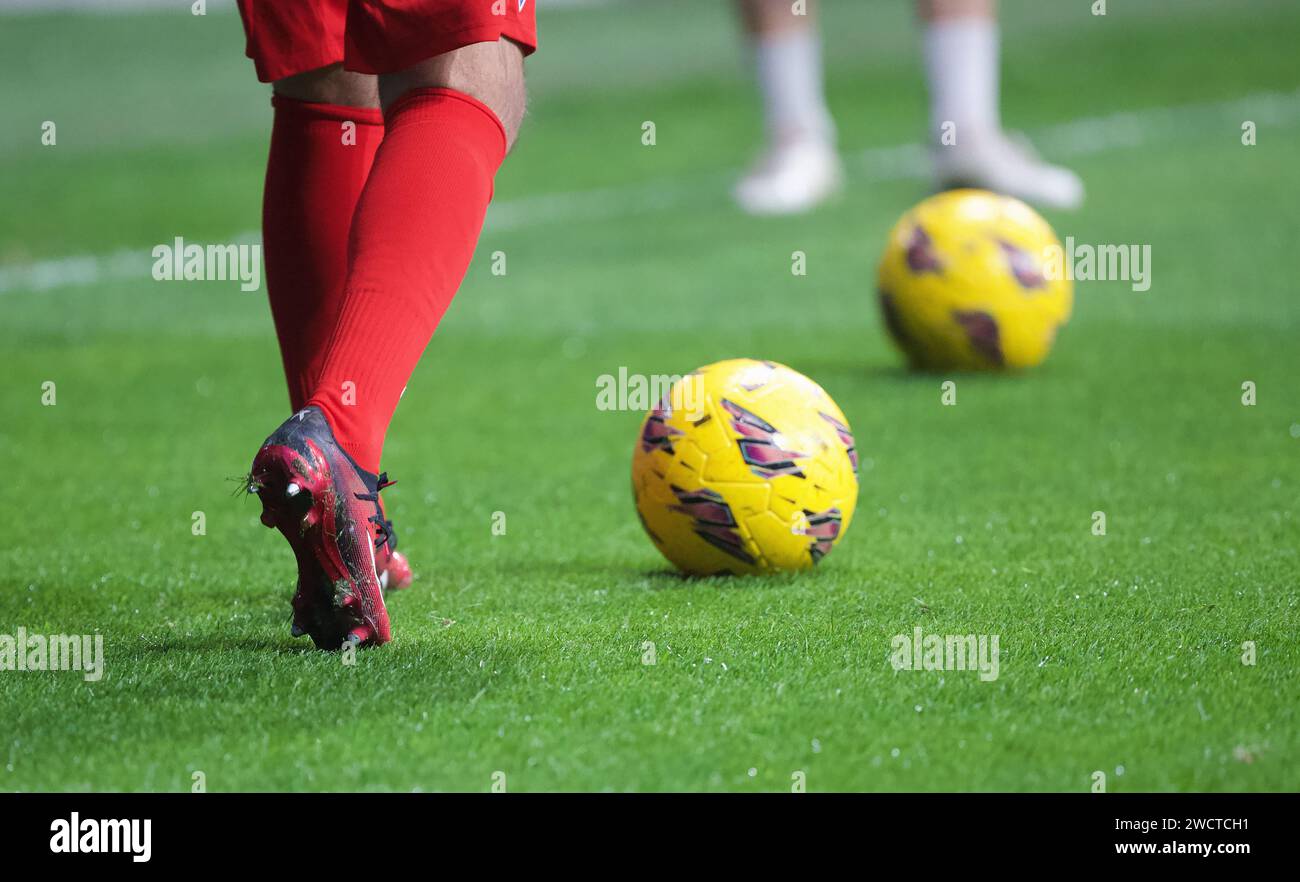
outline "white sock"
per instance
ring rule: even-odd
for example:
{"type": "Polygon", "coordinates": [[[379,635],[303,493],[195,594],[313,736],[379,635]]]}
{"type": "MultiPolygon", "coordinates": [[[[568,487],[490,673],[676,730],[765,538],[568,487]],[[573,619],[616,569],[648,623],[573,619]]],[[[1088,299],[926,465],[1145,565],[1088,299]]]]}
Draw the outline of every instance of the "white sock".
{"type": "Polygon", "coordinates": [[[810,27],[757,38],[754,43],[754,54],[758,83],[763,102],[765,121],[769,139],[774,143],[811,138],[829,143],[834,141],[834,124],[826,105],[823,88],[823,70],[820,38],[815,29],[810,27]]]}
{"type": "Polygon", "coordinates": [[[947,124],[953,123],[958,145],[964,134],[996,131],[1000,129],[999,94],[1000,39],[996,20],[979,17],[968,17],[925,23],[923,38],[923,53],[931,104],[929,138],[938,144],[947,124]]]}

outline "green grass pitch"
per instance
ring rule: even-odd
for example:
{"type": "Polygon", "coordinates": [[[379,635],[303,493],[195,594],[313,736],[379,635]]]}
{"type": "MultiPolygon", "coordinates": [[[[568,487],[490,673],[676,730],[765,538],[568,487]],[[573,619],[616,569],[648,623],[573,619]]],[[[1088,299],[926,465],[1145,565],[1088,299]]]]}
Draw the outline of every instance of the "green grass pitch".
{"type": "Polygon", "coordinates": [[[759,119],[726,4],[666,3],[545,11],[541,51],[530,64],[531,118],[497,182],[496,203],[468,278],[409,387],[391,431],[384,466],[400,483],[385,495],[418,583],[389,602],[396,640],[349,665],[288,636],[293,561],[232,482],[288,408],[265,296],[225,282],[156,283],[146,255],[160,241],[224,242],[256,228],[270,109],[229,13],[52,14],[6,17],[0,27],[0,354],[0,458],[5,464],[0,550],[0,633],[102,633],[107,673],[96,683],[72,672],[0,672],[0,790],[187,790],[200,770],[210,790],[487,790],[502,771],[509,790],[789,790],[798,771],[810,790],[1088,790],[1100,770],[1110,790],[1293,790],[1300,786],[1300,557],[1300,292],[1296,285],[1300,7],[1282,0],[1113,3],[1103,18],[1081,3],[1005,2],[1004,117],[1079,170],[1090,187],[1085,209],[1048,218],[1077,242],[1151,244],[1152,290],[1098,282],[1077,285],[1075,315],[1044,368],[1018,377],[957,377],[958,405],[940,405],[940,379],[903,373],[875,314],[874,264],[888,226],[927,189],[888,148],[917,141],[926,110],[908,4],[831,2],[826,12],[830,95],[851,169],[846,197],[807,218],[755,221],[729,207],[725,188],[758,143],[759,119]],[[858,514],[843,543],[817,570],[796,578],[686,581],[672,575],[637,523],[629,493],[630,452],[641,414],[595,409],[596,377],[619,370],[669,374],[742,354],[782,361],[821,381],[851,419],[864,461],[858,514]],[[927,633],[1000,635],[1001,676],[893,670],[889,639],[919,626],[927,633]],[[57,145],[40,145],[43,121],[57,122],[57,145]],[[807,276],[790,274],[794,250],[807,253],[807,276]],[[492,252],[507,254],[507,275],[491,274],[492,252]],[[1243,122],[1257,123],[1257,145],[1241,144],[1243,122]],[[1107,513],[1106,536],[1092,535],[1094,511],[1107,513]],[[656,145],[641,144],[643,122],[656,123],[656,145]]]}

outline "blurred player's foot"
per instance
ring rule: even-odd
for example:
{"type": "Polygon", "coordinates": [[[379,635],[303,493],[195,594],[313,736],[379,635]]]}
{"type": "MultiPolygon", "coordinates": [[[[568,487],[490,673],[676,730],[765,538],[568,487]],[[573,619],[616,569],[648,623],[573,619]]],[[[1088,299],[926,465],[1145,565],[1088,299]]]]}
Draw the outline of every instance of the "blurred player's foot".
{"type": "Polygon", "coordinates": [[[1084,187],[1080,178],[1071,170],[1049,164],[1040,157],[1029,142],[1022,135],[993,132],[988,134],[959,136],[958,144],[933,148],[936,178],[940,189],[971,187],[998,192],[1049,208],[1076,209],[1083,203],[1084,187]]]}
{"type": "Polygon", "coordinates": [[[781,215],[807,212],[837,193],[842,188],[843,172],[839,158],[831,143],[818,139],[802,139],[773,146],[734,188],[734,198],[743,210],[753,215],[781,215]]]}
{"type": "MultiPolygon", "coordinates": [[[[400,590],[409,587],[413,580],[413,572],[405,555],[396,549],[396,535],[391,521],[384,520],[381,508],[380,521],[375,524],[375,539],[376,543],[375,556],[376,568],[381,586],[385,591],[400,590]]],[[[386,474],[381,474],[378,479],[377,487],[387,486],[386,474]]]]}
{"type": "Polygon", "coordinates": [[[389,530],[378,510],[379,480],[356,466],[336,441],[320,409],[308,406],[294,415],[267,438],[254,459],[248,486],[263,501],[262,523],[278,528],[294,549],[299,571],[297,590],[293,600],[293,634],[308,634],[319,649],[339,649],[345,641],[362,646],[389,642],[390,628],[376,565],[374,532],[389,530]]]}

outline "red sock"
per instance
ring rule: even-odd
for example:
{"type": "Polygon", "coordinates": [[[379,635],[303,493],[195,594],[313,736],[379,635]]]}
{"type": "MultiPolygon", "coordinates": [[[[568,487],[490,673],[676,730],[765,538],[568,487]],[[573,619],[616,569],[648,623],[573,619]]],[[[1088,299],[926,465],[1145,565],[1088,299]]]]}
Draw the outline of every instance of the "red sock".
{"type": "Polygon", "coordinates": [[[269,297],[293,410],[300,410],[317,383],[327,345],[343,301],[348,236],[354,210],[384,131],[380,110],[305,102],[274,96],[275,112],[263,199],[263,246],[269,297]]]}
{"type": "Polygon", "coordinates": [[[414,89],[391,106],[386,116],[387,130],[352,220],[347,281],[341,313],[327,348],[320,379],[308,402],[323,409],[338,442],[362,468],[377,473],[385,433],[405,386],[468,268],[492,193],[493,178],[506,153],[506,135],[496,115],[479,101],[452,89],[414,89]]]}

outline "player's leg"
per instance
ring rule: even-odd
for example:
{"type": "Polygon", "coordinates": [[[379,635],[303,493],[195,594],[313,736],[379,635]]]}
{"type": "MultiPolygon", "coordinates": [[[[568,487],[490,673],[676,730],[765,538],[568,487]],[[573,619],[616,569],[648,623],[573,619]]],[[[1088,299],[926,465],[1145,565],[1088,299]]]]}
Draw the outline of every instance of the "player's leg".
{"type": "Polygon", "coordinates": [[[930,97],[930,141],[933,146],[938,183],[941,187],[972,186],[995,190],[1054,207],[1075,208],[1083,199],[1082,183],[1071,171],[1044,163],[1022,137],[1004,134],[1001,123],[999,85],[1000,43],[995,0],[918,0],[917,6],[922,25],[922,45],[926,79],[930,97]]]}
{"type": "MultiPolygon", "coordinates": [[[[339,63],[273,81],[275,114],[263,201],[263,244],[269,298],[287,380],[292,410],[300,410],[318,381],[325,352],[342,304],[347,262],[347,244],[352,216],[384,131],[376,75],[346,71],[339,63]]],[[[396,547],[396,535],[380,504],[378,525],[384,525],[383,544],[376,548],[376,568],[385,590],[409,587],[414,577],[408,561],[396,547]]]]}
{"type": "Polygon", "coordinates": [[[295,412],[304,405],[318,378],[324,351],[341,307],[346,271],[347,240],[353,213],[383,133],[376,76],[344,71],[341,63],[273,81],[274,118],[264,191],[262,224],[268,295],[285,369],[291,407],[295,412]]]}
{"type": "MultiPolygon", "coordinates": [[[[262,81],[272,83],[274,116],[263,201],[263,245],[268,292],[293,409],[301,408],[317,381],[324,353],[341,309],[346,273],[346,249],[352,214],[383,132],[376,76],[343,71],[346,0],[312,0],[310,11],[269,0],[240,0],[239,8],[248,34],[248,52],[262,81]]],[[[293,603],[293,634],[309,633],[322,648],[337,648],[353,628],[336,613],[335,603],[357,605],[357,598],[337,593],[335,584],[348,573],[343,560],[368,571],[367,580],[400,588],[411,581],[410,567],[396,549],[377,497],[378,476],[365,474],[338,455],[329,481],[308,481],[313,455],[334,455],[328,437],[310,438],[311,423],[300,423],[294,432],[274,434],[283,469],[259,454],[249,486],[262,497],[264,523],[280,528],[294,549],[300,575],[293,603]],[[389,540],[373,549],[374,534],[389,540]],[[342,505],[323,505],[326,496],[342,505]],[[304,466],[289,477],[289,466],[304,466]]],[[[356,639],[376,631],[384,613],[380,608],[356,639]]]]}
{"type": "Polygon", "coordinates": [[[348,276],[343,308],[326,354],[322,374],[309,402],[323,411],[340,442],[364,469],[376,469],[387,427],[409,377],[468,268],[492,192],[493,178],[522,119],[524,102],[523,50],[507,38],[470,45],[380,77],[380,93],[386,105],[387,130],[353,219],[348,276]]]}
{"type": "Polygon", "coordinates": [[[524,67],[525,50],[515,41],[504,37],[492,42],[475,43],[427,59],[402,70],[379,75],[378,80],[380,98],[385,112],[390,112],[393,104],[409,93],[421,90],[447,90],[468,96],[486,107],[497,119],[504,130],[508,148],[514,144],[524,117],[526,102],[524,67]]]}
{"type": "Polygon", "coordinates": [[[348,0],[305,0],[300,4],[286,4],[272,0],[239,0],[238,6],[247,37],[246,53],[254,62],[259,81],[272,84],[274,117],[263,197],[263,251],[266,264],[267,288],[293,411],[301,408],[319,373],[319,359],[337,317],[346,269],[346,244],[352,213],[383,133],[376,76],[343,70],[348,0]]]}
{"type": "Polygon", "coordinates": [[[821,40],[815,20],[815,1],[797,5],[787,0],[737,0],[738,11],[752,56],[764,114],[766,144],[763,156],[737,186],[734,195],[744,210],[760,214],[795,213],[813,207],[840,188],[842,174],[835,148],[835,129],[824,96],[821,40]]]}
{"type": "Polygon", "coordinates": [[[366,543],[359,541],[365,503],[374,503],[383,484],[355,480],[375,476],[387,427],[412,372],[468,268],[492,192],[494,176],[517,131],[524,111],[523,55],[535,45],[531,6],[524,3],[421,2],[355,0],[348,13],[347,68],[377,73],[387,128],[352,218],[343,302],[324,354],[321,372],[307,405],[267,440],[254,462],[252,480],[264,499],[264,519],[279,527],[301,558],[317,561],[323,602],[308,616],[312,637],[327,645],[341,634],[363,645],[389,640],[388,617],[366,543]]]}
{"type": "Polygon", "coordinates": [[[276,95],[300,102],[347,106],[347,107],[379,109],[378,79],[375,75],[347,71],[340,62],[272,81],[272,91],[276,95]]]}

